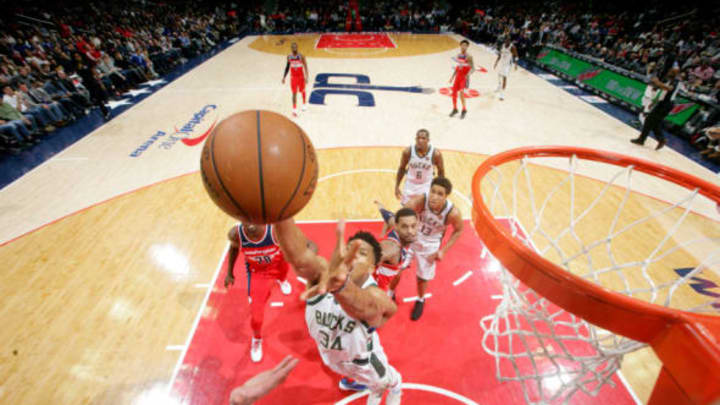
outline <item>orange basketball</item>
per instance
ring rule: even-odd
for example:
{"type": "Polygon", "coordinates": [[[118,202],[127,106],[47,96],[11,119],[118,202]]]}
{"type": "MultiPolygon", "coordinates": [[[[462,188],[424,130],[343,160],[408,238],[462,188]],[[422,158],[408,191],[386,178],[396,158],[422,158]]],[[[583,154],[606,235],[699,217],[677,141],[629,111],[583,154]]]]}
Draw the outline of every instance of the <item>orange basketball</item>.
{"type": "Polygon", "coordinates": [[[274,112],[261,110],[251,110],[233,114],[220,122],[205,142],[201,158],[201,173],[205,189],[217,206],[229,215],[245,222],[264,224],[275,222],[294,216],[308,203],[316,187],[318,176],[318,165],[314,147],[303,130],[288,118],[274,112]]]}

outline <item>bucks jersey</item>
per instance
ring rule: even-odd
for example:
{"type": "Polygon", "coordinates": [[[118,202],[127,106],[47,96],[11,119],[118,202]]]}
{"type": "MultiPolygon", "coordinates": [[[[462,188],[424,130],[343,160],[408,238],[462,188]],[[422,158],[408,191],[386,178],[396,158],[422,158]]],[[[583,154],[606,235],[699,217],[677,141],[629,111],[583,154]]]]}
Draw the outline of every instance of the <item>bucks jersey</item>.
{"type": "MultiPolygon", "coordinates": [[[[350,317],[336,300],[333,294],[328,293],[308,300],[306,304],[305,317],[310,335],[316,342],[320,355],[327,366],[339,373],[343,372],[341,364],[349,362],[359,364],[363,362],[367,364],[373,356],[377,359],[386,359],[377,334],[374,329],[368,326],[362,321],[350,317]]],[[[362,289],[375,284],[375,280],[369,276],[362,289]]]]}
{"type": "Polygon", "coordinates": [[[434,152],[432,145],[428,145],[428,150],[424,156],[419,156],[414,145],[410,147],[411,155],[408,164],[407,183],[412,183],[413,186],[425,186],[429,189],[431,183],[433,178],[433,163],[432,159],[434,152]]]}
{"type": "Polygon", "coordinates": [[[429,196],[426,192],[423,212],[419,214],[419,226],[418,237],[416,241],[413,245],[413,250],[418,251],[436,251],[439,247],[441,241],[444,235],[448,216],[453,207],[453,203],[447,199],[445,204],[438,214],[434,212],[429,208],[429,196]]]}

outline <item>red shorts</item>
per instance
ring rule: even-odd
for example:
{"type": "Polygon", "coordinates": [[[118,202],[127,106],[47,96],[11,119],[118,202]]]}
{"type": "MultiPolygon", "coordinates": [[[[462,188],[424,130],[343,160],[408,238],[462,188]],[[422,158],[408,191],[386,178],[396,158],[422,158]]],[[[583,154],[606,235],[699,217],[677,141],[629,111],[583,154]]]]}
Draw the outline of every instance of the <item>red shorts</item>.
{"type": "Polygon", "coordinates": [[[290,84],[292,93],[303,92],[305,91],[305,80],[304,76],[291,76],[291,79],[290,84]]]}
{"type": "Polygon", "coordinates": [[[466,75],[458,75],[455,79],[452,90],[453,90],[453,94],[454,93],[461,91],[469,87],[469,77],[466,75]]]}

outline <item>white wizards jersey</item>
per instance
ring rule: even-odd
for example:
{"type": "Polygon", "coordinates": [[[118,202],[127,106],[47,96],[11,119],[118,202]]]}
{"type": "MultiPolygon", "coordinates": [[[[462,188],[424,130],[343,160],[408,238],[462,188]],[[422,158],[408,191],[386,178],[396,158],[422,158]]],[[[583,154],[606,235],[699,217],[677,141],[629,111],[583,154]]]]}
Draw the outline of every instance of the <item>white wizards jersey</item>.
{"type": "Polygon", "coordinates": [[[411,155],[408,165],[407,182],[416,186],[423,185],[427,185],[428,189],[433,177],[433,164],[432,159],[434,152],[434,148],[430,145],[428,145],[428,151],[423,157],[419,156],[416,151],[415,145],[410,147],[411,155]]]}
{"type": "Polygon", "coordinates": [[[446,227],[447,218],[453,207],[453,203],[447,199],[445,205],[438,214],[434,213],[429,206],[429,194],[426,194],[424,208],[422,212],[419,216],[419,229],[417,241],[413,246],[413,250],[437,250],[444,235],[446,227]]]}
{"type": "MultiPolygon", "coordinates": [[[[346,362],[363,362],[367,363],[374,352],[376,357],[381,353],[384,359],[384,353],[377,334],[374,330],[361,321],[350,317],[336,300],[333,294],[328,293],[308,300],[306,304],[305,317],[310,335],[316,342],[318,350],[325,364],[332,369],[336,369],[339,363],[346,362]]],[[[362,289],[375,284],[375,280],[370,276],[367,281],[363,284],[362,289]]]]}

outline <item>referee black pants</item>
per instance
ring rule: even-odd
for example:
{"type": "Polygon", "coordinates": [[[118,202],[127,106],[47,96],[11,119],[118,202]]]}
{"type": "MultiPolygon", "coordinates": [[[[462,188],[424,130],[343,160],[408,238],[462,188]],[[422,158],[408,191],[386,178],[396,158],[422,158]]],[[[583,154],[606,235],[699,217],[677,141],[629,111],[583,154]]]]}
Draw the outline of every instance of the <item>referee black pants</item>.
{"type": "Polygon", "coordinates": [[[655,136],[659,142],[665,142],[665,137],[662,131],[662,122],[672,109],[672,105],[666,106],[659,105],[649,113],[643,125],[639,139],[641,143],[645,142],[651,131],[654,132],[655,136]]]}

